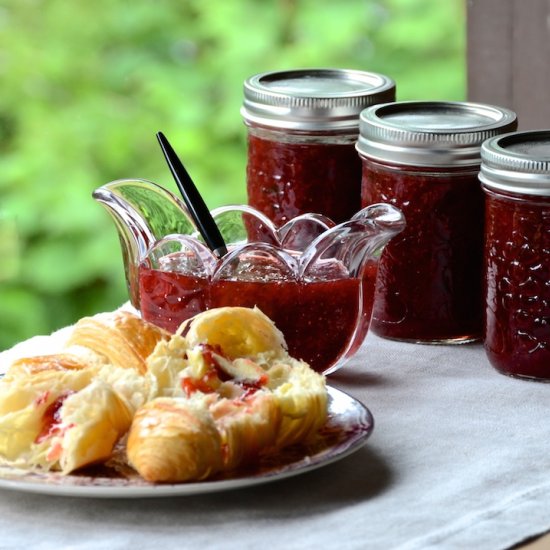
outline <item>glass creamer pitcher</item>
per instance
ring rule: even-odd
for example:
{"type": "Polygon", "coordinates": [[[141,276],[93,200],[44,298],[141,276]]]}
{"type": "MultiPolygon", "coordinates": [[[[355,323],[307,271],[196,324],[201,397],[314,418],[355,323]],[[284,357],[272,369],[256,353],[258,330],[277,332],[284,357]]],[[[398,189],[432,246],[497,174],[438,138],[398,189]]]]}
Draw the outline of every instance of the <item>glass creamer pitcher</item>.
{"type": "Polygon", "coordinates": [[[118,180],[98,188],[92,196],[111,213],[120,238],[126,277],[131,302],[146,320],[173,332],[188,318],[204,310],[225,306],[259,307],[284,334],[291,355],[306,361],[317,371],[327,374],[336,370],[357,351],[367,333],[371,317],[378,261],[384,245],[404,228],[404,217],[398,209],[385,203],[365,207],[348,221],[337,225],[320,214],[303,214],[277,228],[266,216],[249,206],[225,206],[213,210],[212,214],[227,244],[228,252],[222,259],[217,258],[204,243],[182,201],[166,189],[146,180],[118,180]]]}

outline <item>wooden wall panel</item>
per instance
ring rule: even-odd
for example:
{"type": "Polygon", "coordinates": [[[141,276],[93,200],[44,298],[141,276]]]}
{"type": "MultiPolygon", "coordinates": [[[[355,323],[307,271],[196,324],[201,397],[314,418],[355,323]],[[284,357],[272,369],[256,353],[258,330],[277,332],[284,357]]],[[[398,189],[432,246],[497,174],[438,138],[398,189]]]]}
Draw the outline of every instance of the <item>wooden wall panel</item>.
{"type": "Polygon", "coordinates": [[[467,0],[468,25],[467,34],[468,84],[468,100],[491,103],[508,107],[516,111],[518,115],[520,129],[550,128],[550,0],[467,0]]]}

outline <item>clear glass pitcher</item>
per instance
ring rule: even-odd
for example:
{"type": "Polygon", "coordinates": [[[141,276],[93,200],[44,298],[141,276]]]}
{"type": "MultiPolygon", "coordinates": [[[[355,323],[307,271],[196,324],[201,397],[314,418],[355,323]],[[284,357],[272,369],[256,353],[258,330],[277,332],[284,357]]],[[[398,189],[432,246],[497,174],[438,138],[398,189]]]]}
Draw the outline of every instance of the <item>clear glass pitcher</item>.
{"type": "Polygon", "coordinates": [[[118,180],[97,188],[93,195],[111,214],[120,238],[127,283],[131,302],[146,320],[173,332],[188,318],[210,308],[226,306],[258,307],[271,318],[284,335],[291,355],[306,361],[317,371],[328,374],[342,366],[359,348],[367,333],[371,317],[379,257],[385,244],[404,228],[404,218],[399,210],[387,204],[375,204],[362,209],[348,221],[337,225],[320,214],[305,214],[291,220],[281,227],[275,227],[267,217],[249,206],[225,206],[213,210],[212,214],[228,246],[228,253],[221,259],[216,258],[204,243],[182,201],[170,192],[156,184],[145,180],[118,180]]]}

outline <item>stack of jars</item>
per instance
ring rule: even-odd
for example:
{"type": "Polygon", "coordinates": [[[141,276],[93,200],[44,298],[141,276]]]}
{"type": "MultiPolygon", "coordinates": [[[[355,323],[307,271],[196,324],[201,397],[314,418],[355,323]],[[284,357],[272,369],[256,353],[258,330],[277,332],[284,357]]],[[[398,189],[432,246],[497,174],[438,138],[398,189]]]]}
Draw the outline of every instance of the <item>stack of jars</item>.
{"type": "Polygon", "coordinates": [[[282,71],[256,75],[245,81],[242,114],[248,129],[247,191],[249,203],[279,225],[306,212],[316,212],[339,222],[348,220],[361,208],[374,203],[387,203],[402,209],[407,227],[385,247],[379,265],[375,302],[371,327],[378,336],[409,342],[453,344],[484,340],[490,362],[501,372],[520,377],[550,380],[550,131],[517,133],[516,113],[498,106],[464,102],[420,101],[395,101],[395,82],[386,76],[368,72],[331,69],[282,71]]]}

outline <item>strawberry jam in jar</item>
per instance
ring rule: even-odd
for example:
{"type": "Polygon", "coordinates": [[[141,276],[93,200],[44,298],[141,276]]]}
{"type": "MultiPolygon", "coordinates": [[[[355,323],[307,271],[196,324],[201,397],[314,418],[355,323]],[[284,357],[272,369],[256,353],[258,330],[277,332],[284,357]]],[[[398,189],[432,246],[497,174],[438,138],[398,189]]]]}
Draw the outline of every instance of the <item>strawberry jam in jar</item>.
{"type": "Polygon", "coordinates": [[[345,222],[361,209],[361,163],[355,150],[359,129],[359,114],[367,106],[395,100],[395,82],[384,75],[360,71],[337,69],[306,69],[264,73],[253,76],[244,82],[244,101],[241,112],[248,130],[247,194],[249,204],[264,214],[279,226],[302,214],[313,213],[325,215],[337,223],[345,222]]]}
{"type": "Polygon", "coordinates": [[[461,102],[434,102],[413,101],[391,103],[369,107],[361,113],[360,133],[357,148],[363,163],[362,184],[362,205],[385,202],[402,209],[407,227],[383,251],[380,263],[371,329],[380,336],[397,340],[421,343],[463,343],[480,339],[482,334],[482,265],[484,197],[479,180],[480,150],[483,140],[516,129],[516,116],[512,111],[493,106],[461,102]]]}
{"type": "Polygon", "coordinates": [[[512,133],[489,140],[483,144],[480,178],[486,197],[486,222],[484,263],[485,285],[485,328],[484,342],[489,361],[499,372],[516,377],[550,381],[550,130],[512,133]]]}

